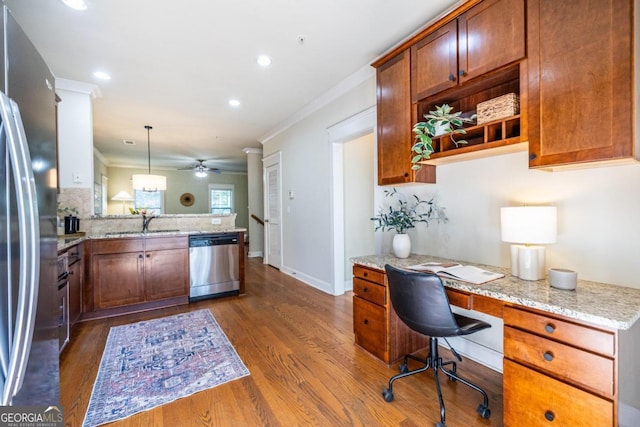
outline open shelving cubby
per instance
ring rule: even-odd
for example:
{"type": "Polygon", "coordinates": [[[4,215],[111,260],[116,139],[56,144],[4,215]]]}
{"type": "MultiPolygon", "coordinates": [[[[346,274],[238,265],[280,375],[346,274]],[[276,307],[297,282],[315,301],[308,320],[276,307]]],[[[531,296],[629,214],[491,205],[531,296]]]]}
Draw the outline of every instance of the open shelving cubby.
{"type": "MultiPolygon", "coordinates": [[[[435,165],[507,152],[520,151],[526,149],[526,144],[520,144],[523,140],[521,117],[523,113],[521,109],[521,114],[477,125],[468,125],[464,127],[466,134],[446,134],[433,138],[434,153],[431,154],[430,159],[420,163],[435,165]],[[464,144],[454,143],[462,140],[467,142],[464,144]]],[[[434,110],[436,106],[447,104],[453,107],[454,111],[461,111],[465,115],[475,111],[479,103],[510,93],[516,93],[519,97],[521,92],[520,64],[518,63],[463,85],[418,101],[415,105],[415,122],[423,121],[424,114],[434,110]]]]}

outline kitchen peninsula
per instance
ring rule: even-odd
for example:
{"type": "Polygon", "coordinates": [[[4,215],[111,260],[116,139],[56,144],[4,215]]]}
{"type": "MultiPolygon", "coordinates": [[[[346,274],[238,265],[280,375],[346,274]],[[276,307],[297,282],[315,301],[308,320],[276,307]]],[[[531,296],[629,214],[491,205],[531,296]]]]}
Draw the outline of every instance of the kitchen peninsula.
{"type": "MultiPolygon", "coordinates": [[[[640,290],[580,280],[575,291],[560,290],[550,287],[547,280],[527,281],[511,276],[508,269],[472,264],[484,269],[506,274],[504,278],[478,285],[448,279],[444,281],[451,304],[465,309],[477,311],[504,319],[504,425],[534,425],[543,420],[556,419],[561,425],[575,425],[588,414],[594,425],[617,425],[619,407],[626,406],[640,409],[640,392],[634,374],[640,371],[640,360],[637,356],[640,350],[640,290]]],[[[408,259],[399,259],[392,256],[364,256],[351,259],[354,264],[354,330],[356,343],[389,365],[404,355],[426,347],[427,339],[412,332],[401,323],[390,304],[384,267],[387,263],[401,268],[428,262],[450,262],[454,260],[412,254],[408,259]]]]}
{"type": "Polygon", "coordinates": [[[94,217],[81,223],[84,235],[71,237],[59,236],[57,253],[64,254],[77,248],[83,248],[83,277],[81,289],[82,313],[80,320],[86,320],[189,303],[189,236],[209,234],[228,234],[238,236],[237,253],[239,276],[239,293],[244,294],[244,228],[235,228],[235,215],[220,216],[195,214],[197,215],[159,215],[149,222],[147,231],[142,233],[142,217],[134,215],[118,215],[94,217]]]}

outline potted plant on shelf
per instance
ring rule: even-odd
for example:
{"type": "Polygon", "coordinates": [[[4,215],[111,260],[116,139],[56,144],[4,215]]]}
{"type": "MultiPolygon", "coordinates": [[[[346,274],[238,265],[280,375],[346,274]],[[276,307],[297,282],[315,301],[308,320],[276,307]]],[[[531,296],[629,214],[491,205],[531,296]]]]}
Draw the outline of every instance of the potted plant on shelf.
{"type": "Polygon", "coordinates": [[[441,106],[436,106],[435,111],[431,111],[423,116],[427,121],[416,123],[413,128],[413,132],[415,135],[415,143],[412,148],[412,170],[418,170],[422,167],[419,162],[430,158],[430,155],[434,152],[433,143],[433,138],[447,133],[451,134],[451,140],[457,146],[468,142],[464,140],[455,140],[454,134],[467,134],[462,123],[474,123],[476,115],[469,117],[463,117],[461,112],[452,113],[453,108],[446,103],[441,106]]]}
{"type": "Polygon", "coordinates": [[[375,231],[381,230],[384,231],[395,230],[392,246],[394,255],[399,258],[407,258],[411,250],[411,242],[407,230],[415,227],[417,223],[424,223],[428,225],[430,221],[435,220],[439,222],[448,222],[444,212],[444,208],[438,205],[433,197],[428,200],[423,200],[414,194],[408,202],[403,195],[394,188],[391,190],[385,190],[385,197],[392,199],[394,201],[380,207],[377,215],[371,218],[372,221],[376,221],[375,231]]]}

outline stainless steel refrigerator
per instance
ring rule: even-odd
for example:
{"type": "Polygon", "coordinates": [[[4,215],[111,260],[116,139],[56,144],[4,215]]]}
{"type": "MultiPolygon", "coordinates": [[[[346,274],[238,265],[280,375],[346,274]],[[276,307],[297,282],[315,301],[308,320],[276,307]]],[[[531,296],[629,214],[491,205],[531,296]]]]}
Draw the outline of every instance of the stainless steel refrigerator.
{"type": "Polygon", "coordinates": [[[4,5],[2,8],[0,59],[0,109],[1,113],[0,138],[0,405],[59,405],[58,307],[56,265],[57,251],[56,228],[56,123],[54,79],[45,62],[4,5]]]}

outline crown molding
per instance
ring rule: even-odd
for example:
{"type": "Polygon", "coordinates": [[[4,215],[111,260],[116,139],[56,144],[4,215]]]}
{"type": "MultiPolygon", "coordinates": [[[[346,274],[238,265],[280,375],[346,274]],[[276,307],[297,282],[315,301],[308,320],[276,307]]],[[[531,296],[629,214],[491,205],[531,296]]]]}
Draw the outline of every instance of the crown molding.
{"type": "Polygon", "coordinates": [[[310,115],[340,97],[369,79],[375,76],[375,71],[370,65],[366,65],[345,79],[316,99],[308,104],[259,138],[258,141],[263,144],[267,142],[310,115]]]}
{"type": "Polygon", "coordinates": [[[72,80],[60,78],[55,78],[55,85],[56,89],[66,90],[90,95],[93,99],[103,97],[99,87],[96,85],[72,80]]]}

